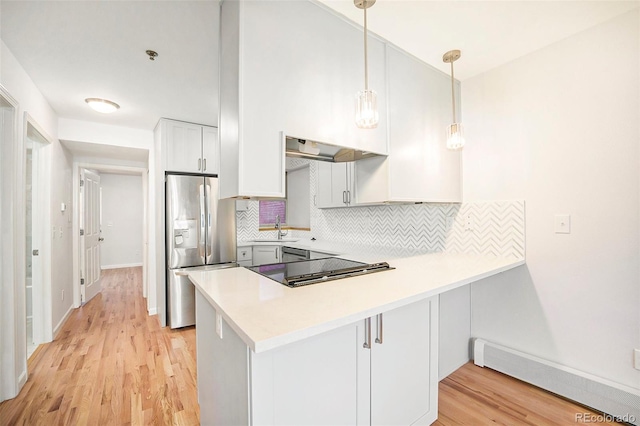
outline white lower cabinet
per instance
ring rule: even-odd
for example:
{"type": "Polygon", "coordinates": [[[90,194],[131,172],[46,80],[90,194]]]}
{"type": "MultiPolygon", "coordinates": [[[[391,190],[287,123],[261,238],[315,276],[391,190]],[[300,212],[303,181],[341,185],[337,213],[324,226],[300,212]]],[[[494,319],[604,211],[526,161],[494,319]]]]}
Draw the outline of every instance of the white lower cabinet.
{"type": "Polygon", "coordinates": [[[252,255],[252,264],[255,265],[271,264],[280,262],[282,257],[281,254],[281,245],[257,245],[253,246],[252,255]]]}
{"type": "Polygon", "coordinates": [[[209,302],[197,291],[196,307],[197,323],[198,390],[201,424],[301,425],[317,424],[346,425],[429,425],[437,419],[437,386],[438,296],[425,299],[362,321],[275,349],[257,354],[248,348],[224,321],[221,340],[214,331],[215,311],[209,302]]]}

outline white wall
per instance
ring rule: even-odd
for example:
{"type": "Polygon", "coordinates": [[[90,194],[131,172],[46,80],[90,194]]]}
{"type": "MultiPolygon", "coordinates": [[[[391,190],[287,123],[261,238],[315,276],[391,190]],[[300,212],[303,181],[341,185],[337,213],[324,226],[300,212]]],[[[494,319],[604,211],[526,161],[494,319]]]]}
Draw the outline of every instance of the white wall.
{"type": "Polygon", "coordinates": [[[310,167],[304,167],[299,169],[287,172],[287,225],[296,227],[305,228],[310,228],[310,167]]]}
{"type": "Polygon", "coordinates": [[[101,265],[103,269],[109,268],[135,266],[142,265],[143,209],[142,177],[138,176],[101,173],[102,203],[102,236],[104,240],[101,244],[100,249],[101,265]]]}
{"type": "MultiPolygon", "coordinates": [[[[18,154],[9,175],[14,176],[14,200],[15,220],[11,234],[3,234],[4,239],[15,239],[15,266],[14,285],[16,286],[15,299],[8,301],[3,300],[3,304],[12,304],[15,308],[15,324],[6,324],[4,319],[0,327],[15,330],[15,347],[2,346],[2,355],[6,356],[8,352],[13,352],[16,360],[16,375],[21,383],[26,377],[26,340],[25,313],[25,261],[24,257],[25,243],[25,222],[20,219],[25,217],[24,170],[24,114],[26,111],[53,140],[47,148],[51,173],[50,225],[62,226],[62,236],[52,241],[50,246],[42,248],[51,254],[50,286],[43,291],[47,294],[56,295],[46,307],[46,317],[47,329],[44,334],[53,335],[53,327],[60,322],[71,307],[72,297],[66,297],[63,301],[59,296],[64,289],[71,288],[71,240],[63,218],[61,218],[59,206],[63,202],[70,204],[70,195],[68,191],[71,186],[69,170],[70,166],[68,154],[59,143],[57,139],[57,115],[4,43],[0,47],[2,60],[0,68],[0,82],[19,103],[16,149],[18,154]]],[[[13,380],[13,377],[5,376],[3,371],[3,380],[13,380]]]]}
{"type": "Polygon", "coordinates": [[[472,288],[472,336],[480,337],[626,385],[640,389],[640,372],[632,368],[632,350],[640,347],[640,275],[640,184],[639,119],[640,115],[639,18],[636,10],[478,76],[463,82],[463,116],[468,140],[464,152],[464,178],[465,200],[523,198],[526,202],[526,236],[527,268],[519,268],[475,284],[472,288]],[[571,214],[571,234],[554,234],[555,214],[571,214]]]}

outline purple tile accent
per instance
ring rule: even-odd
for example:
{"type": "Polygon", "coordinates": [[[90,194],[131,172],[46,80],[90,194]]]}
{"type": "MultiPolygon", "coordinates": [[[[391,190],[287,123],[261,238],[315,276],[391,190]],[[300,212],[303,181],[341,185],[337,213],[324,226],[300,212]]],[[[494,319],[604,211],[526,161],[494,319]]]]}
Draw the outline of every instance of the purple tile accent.
{"type": "Polygon", "coordinates": [[[268,200],[264,201],[259,201],[259,226],[267,225],[271,225],[275,224],[277,215],[281,216],[280,217],[280,222],[284,224],[286,223],[286,201],[282,200],[268,200]]]}

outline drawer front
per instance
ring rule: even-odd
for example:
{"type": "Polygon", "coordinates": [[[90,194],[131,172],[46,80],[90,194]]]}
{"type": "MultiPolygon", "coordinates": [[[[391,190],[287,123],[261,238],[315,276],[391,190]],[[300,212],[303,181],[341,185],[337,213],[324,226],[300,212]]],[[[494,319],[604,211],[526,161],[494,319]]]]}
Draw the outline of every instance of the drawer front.
{"type": "Polygon", "coordinates": [[[238,247],[237,250],[237,260],[238,262],[242,261],[251,260],[252,258],[252,247],[238,247]]]}

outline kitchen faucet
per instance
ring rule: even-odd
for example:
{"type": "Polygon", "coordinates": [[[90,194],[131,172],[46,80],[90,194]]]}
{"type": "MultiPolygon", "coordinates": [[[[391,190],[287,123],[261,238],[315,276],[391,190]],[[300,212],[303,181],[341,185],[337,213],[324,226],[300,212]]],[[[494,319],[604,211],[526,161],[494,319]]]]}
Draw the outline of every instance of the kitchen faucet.
{"type": "Polygon", "coordinates": [[[276,219],[275,228],[278,230],[277,237],[278,240],[282,240],[282,237],[287,235],[288,231],[286,232],[282,232],[280,220],[280,216],[278,215],[276,215],[276,219]]]}

